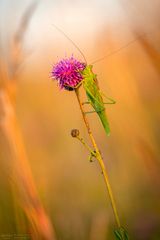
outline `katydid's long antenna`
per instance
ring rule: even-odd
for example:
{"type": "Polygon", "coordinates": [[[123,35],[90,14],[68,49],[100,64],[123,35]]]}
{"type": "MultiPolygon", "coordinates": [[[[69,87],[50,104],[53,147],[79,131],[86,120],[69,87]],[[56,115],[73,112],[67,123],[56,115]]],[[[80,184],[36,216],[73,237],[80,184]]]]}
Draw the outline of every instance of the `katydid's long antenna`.
{"type": "Polygon", "coordinates": [[[108,54],[103,57],[100,58],[91,63],[92,64],[98,63],[99,62],[103,60],[107,57],[114,55],[114,54],[119,52],[124,49],[130,45],[134,43],[139,39],[142,37],[146,36],[148,34],[146,33],[143,34],[136,38],[132,40],[118,49],[114,50],[108,54]]]}
{"type": "Polygon", "coordinates": [[[75,44],[75,42],[73,42],[73,40],[66,34],[58,27],[54,24],[52,24],[55,28],[67,38],[74,46],[79,52],[85,61],[86,65],[87,64],[87,60],[86,60],[85,56],[78,46],[78,45],[75,44]]]}

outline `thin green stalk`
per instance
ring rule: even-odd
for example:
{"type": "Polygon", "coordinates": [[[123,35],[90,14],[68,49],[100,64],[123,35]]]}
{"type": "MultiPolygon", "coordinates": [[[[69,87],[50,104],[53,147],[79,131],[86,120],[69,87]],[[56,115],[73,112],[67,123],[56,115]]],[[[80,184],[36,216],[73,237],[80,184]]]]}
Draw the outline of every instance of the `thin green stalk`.
{"type": "MultiPolygon", "coordinates": [[[[90,138],[92,144],[96,154],[95,157],[97,159],[102,171],[104,179],[108,192],[109,196],[113,211],[118,228],[121,228],[121,225],[117,209],[115,201],[113,195],[112,189],[110,184],[109,179],[106,168],[105,167],[102,156],[99,150],[95,140],[92,133],[89,123],[86,117],[85,111],[84,110],[83,105],[81,101],[79,92],[79,88],[75,90],[75,91],[80,108],[83,118],[85,124],[90,138]]],[[[83,140],[82,144],[86,146],[86,143],[85,145],[83,140]]],[[[88,146],[87,147],[88,149],[88,146]]]]}

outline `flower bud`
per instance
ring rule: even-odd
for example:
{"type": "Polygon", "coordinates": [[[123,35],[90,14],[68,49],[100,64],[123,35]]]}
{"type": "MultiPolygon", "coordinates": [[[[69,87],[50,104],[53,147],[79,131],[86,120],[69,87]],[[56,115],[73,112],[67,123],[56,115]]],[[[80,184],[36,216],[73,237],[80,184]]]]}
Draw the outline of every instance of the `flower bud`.
{"type": "Polygon", "coordinates": [[[71,132],[71,136],[74,137],[78,137],[80,133],[78,129],[72,129],[71,132]]]}

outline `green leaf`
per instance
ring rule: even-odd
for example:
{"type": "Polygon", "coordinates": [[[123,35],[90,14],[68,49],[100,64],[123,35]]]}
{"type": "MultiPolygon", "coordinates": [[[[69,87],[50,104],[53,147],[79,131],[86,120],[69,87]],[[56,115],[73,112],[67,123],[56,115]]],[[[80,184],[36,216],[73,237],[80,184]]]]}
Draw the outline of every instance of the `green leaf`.
{"type": "Polygon", "coordinates": [[[129,240],[129,237],[127,231],[123,228],[122,227],[114,231],[115,237],[116,240],[129,240]]]}

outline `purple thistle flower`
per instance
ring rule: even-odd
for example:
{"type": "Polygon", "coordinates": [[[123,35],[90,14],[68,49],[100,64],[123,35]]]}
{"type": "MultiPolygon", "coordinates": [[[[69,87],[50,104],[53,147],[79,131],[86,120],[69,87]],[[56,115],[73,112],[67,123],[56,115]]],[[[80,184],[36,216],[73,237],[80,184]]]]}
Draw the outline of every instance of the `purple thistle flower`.
{"type": "Polygon", "coordinates": [[[65,89],[69,90],[73,90],[83,79],[82,72],[85,68],[86,66],[86,64],[81,62],[77,60],[72,56],[72,57],[60,60],[59,62],[54,65],[51,73],[51,77],[58,81],[58,83],[61,89],[65,88],[65,89]]]}

